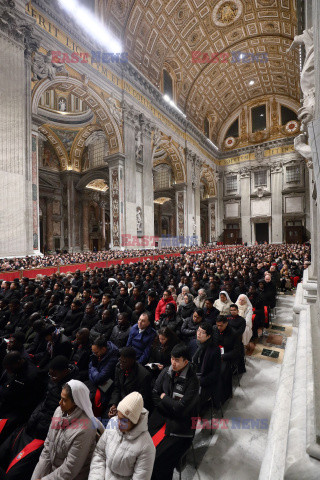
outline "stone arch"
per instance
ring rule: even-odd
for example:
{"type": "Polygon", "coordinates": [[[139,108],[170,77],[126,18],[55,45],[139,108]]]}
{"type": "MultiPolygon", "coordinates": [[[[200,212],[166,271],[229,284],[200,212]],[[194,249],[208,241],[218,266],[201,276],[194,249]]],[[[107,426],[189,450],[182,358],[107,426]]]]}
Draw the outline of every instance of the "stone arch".
{"type": "Polygon", "coordinates": [[[101,130],[101,126],[95,124],[94,125],[90,125],[86,127],[79,132],[75,138],[71,148],[70,157],[70,162],[73,170],[81,171],[81,160],[86,141],[90,136],[93,132],[101,130]]]}
{"type": "Polygon", "coordinates": [[[92,88],[85,84],[81,80],[68,76],[61,76],[59,75],[52,81],[48,79],[40,81],[38,85],[35,88],[32,95],[32,113],[37,115],[41,96],[48,88],[58,88],[68,91],[87,103],[88,105],[95,114],[102,128],[105,132],[110,145],[110,154],[119,153],[123,153],[123,147],[122,134],[119,126],[115,118],[113,117],[107,104],[92,88]]]}
{"type": "Polygon", "coordinates": [[[204,163],[200,175],[200,182],[202,179],[204,183],[207,187],[207,192],[208,198],[211,198],[216,196],[217,189],[216,186],[215,174],[212,168],[204,163]]]}
{"type": "Polygon", "coordinates": [[[58,157],[60,163],[61,169],[61,170],[65,170],[68,168],[69,164],[69,157],[67,152],[63,144],[60,139],[52,130],[48,125],[43,125],[39,127],[39,131],[45,136],[50,143],[54,149],[58,157]]]}
{"type": "Polygon", "coordinates": [[[166,163],[171,166],[174,175],[175,183],[186,183],[187,180],[186,175],[186,171],[185,158],[184,153],[182,147],[178,147],[172,142],[171,138],[164,135],[160,131],[161,137],[154,148],[153,157],[153,166],[159,165],[162,163],[166,163]]]}
{"type": "Polygon", "coordinates": [[[80,191],[84,189],[91,181],[99,179],[103,179],[109,186],[109,171],[106,169],[97,169],[99,170],[90,171],[84,175],[82,177],[77,183],[76,185],[76,189],[80,191]]]}

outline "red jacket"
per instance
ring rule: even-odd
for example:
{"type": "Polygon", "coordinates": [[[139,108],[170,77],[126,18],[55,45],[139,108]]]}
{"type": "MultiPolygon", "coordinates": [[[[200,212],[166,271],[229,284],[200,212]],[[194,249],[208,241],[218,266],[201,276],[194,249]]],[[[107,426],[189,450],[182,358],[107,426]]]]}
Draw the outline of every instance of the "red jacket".
{"type": "Polygon", "coordinates": [[[166,304],[171,303],[175,306],[175,310],[177,311],[177,305],[172,296],[170,296],[165,300],[162,298],[159,302],[156,308],[155,313],[155,321],[158,322],[161,314],[165,313],[166,304]]]}

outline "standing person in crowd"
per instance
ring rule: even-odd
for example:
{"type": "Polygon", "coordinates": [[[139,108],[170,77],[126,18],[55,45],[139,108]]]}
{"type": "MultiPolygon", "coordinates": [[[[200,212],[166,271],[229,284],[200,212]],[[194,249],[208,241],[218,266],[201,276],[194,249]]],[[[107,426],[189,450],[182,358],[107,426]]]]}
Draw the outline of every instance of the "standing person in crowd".
{"type": "Polygon", "coordinates": [[[252,336],[252,320],[253,310],[252,305],[248,297],[244,294],[240,294],[235,304],[238,306],[239,315],[245,319],[246,323],[246,328],[243,334],[242,338],[243,344],[248,354],[252,353],[255,347],[254,343],[250,343],[252,336]]]}
{"type": "Polygon", "coordinates": [[[88,480],[128,480],[133,479],[150,480],[153,468],[155,453],[155,449],[148,431],[148,412],[143,405],[143,399],[140,393],[136,392],[132,392],[119,403],[117,409],[117,418],[118,428],[107,428],[98,442],[91,461],[90,472],[88,480]]]}
{"type": "Polygon", "coordinates": [[[154,445],[156,446],[156,456],[152,476],[152,480],[171,480],[173,476],[173,470],[178,464],[181,457],[190,446],[195,432],[192,428],[192,417],[197,416],[199,397],[199,383],[194,366],[190,362],[189,352],[186,346],[182,344],[178,344],[172,349],[171,356],[171,366],[163,369],[156,382],[153,391],[153,399],[155,408],[150,418],[149,425],[149,431],[153,438],[154,445]]]}
{"type": "Polygon", "coordinates": [[[196,369],[200,385],[200,411],[205,404],[211,398],[216,407],[220,406],[221,371],[221,352],[219,346],[213,342],[213,326],[207,322],[202,322],[197,329],[197,334],[198,348],[193,356],[192,361],[196,369]]]}
{"type": "Polygon", "coordinates": [[[222,364],[221,365],[222,388],[221,395],[221,399],[222,403],[232,396],[232,369],[233,365],[238,363],[241,358],[241,339],[239,334],[229,326],[227,316],[220,315],[217,319],[216,324],[213,328],[213,342],[220,347],[222,364]]]}

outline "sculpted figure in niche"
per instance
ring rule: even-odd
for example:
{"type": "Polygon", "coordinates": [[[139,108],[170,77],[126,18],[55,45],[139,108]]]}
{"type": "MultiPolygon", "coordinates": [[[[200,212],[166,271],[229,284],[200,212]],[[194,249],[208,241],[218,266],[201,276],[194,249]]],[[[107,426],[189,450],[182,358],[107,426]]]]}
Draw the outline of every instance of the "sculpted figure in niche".
{"type": "Polygon", "coordinates": [[[137,231],[138,232],[142,232],[142,214],[141,207],[137,207],[136,212],[137,231]]]}

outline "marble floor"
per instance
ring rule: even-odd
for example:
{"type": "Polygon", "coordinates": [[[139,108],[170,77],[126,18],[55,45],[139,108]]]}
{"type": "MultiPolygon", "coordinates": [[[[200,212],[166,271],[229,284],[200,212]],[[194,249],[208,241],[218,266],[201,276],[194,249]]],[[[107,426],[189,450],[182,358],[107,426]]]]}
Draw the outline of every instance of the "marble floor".
{"type": "MultiPolygon", "coordinates": [[[[246,373],[242,376],[239,387],[235,378],[234,393],[233,397],[224,406],[224,418],[228,420],[228,428],[220,428],[215,430],[212,437],[209,430],[197,431],[194,441],[195,456],[198,467],[196,472],[191,453],[188,457],[187,465],[182,474],[182,480],[207,480],[211,479],[228,480],[258,480],[260,468],[267,440],[269,422],[274,406],[274,402],[278,386],[281,368],[281,364],[259,358],[247,357],[246,362],[246,373]]],[[[285,295],[278,298],[275,324],[292,325],[292,309],[294,300],[293,296],[285,295]]],[[[175,471],[174,480],[179,480],[179,474],[175,471]]]]}

